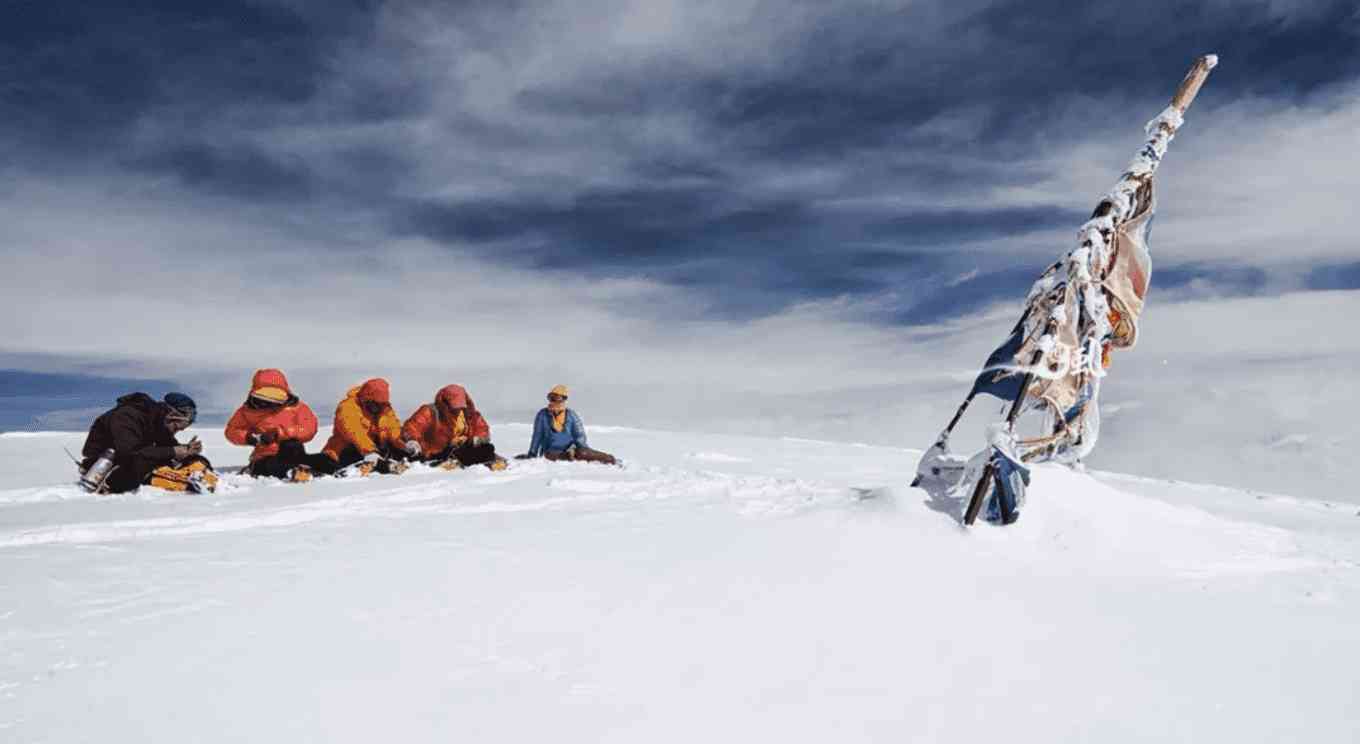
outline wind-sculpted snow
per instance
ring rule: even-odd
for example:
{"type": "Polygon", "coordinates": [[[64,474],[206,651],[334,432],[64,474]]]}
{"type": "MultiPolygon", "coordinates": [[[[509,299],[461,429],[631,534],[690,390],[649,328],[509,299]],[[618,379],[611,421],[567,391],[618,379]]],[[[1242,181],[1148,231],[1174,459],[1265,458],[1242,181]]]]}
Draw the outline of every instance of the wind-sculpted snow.
{"type": "Polygon", "coordinates": [[[822,503],[851,501],[848,489],[802,480],[744,476],[653,467],[628,470],[536,461],[517,464],[512,472],[502,474],[476,469],[452,473],[417,465],[401,477],[320,481],[307,487],[287,486],[292,495],[346,494],[293,502],[285,506],[263,505],[249,497],[258,487],[270,492],[284,484],[261,484],[244,475],[223,475],[218,493],[202,499],[148,489],[132,496],[94,497],[70,486],[0,492],[0,504],[35,504],[47,501],[112,502],[119,499],[173,506],[173,511],[194,514],[138,519],[63,523],[0,532],[0,548],[60,543],[77,544],[102,543],[298,526],[323,521],[393,518],[415,515],[470,515],[562,509],[593,509],[605,502],[683,499],[694,505],[725,505],[743,514],[787,514],[822,503]],[[561,471],[578,472],[575,478],[556,475],[561,471]]]}
{"type": "MultiPolygon", "coordinates": [[[[79,446],[80,435],[0,439],[0,462],[16,465],[0,484],[0,741],[685,741],[734,739],[792,741],[976,740],[1037,741],[1351,741],[1359,723],[1353,704],[1360,643],[1353,630],[1360,602],[1360,518],[1350,506],[1039,466],[1021,522],[1009,528],[959,528],[956,504],[906,487],[919,452],[811,440],[717,437],[604,427],[590,431],[596,444],[625,458],[625,468],[515,460],[508,471],[415,469],[403,475],[282,484],[227,474],[218,494],[195,496],[150,490],[95,498],[67,484],[73,471],[61,448],[79,446]]],[[[245,454],[200,431],[219,467],[238,465],[245,454]]],[[[527,439],[527,427],[497,426],[508,442],[527,439]]]]}

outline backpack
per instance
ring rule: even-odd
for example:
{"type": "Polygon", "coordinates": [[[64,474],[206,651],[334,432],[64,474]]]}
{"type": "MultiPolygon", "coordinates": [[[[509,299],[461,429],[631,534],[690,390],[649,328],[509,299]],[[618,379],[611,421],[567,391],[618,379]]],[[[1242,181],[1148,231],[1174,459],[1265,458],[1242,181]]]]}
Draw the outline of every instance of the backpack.
{"type": "Polygon", "coordinates": [[[148,485],[170,491],[180,492],[207,493],[214,492],[218,484],[218,477],[212,469],[210,462],[204,458],[198,457],[189,460],[178,467],[169,465],[157,467],[152,473],[148,485]]]}

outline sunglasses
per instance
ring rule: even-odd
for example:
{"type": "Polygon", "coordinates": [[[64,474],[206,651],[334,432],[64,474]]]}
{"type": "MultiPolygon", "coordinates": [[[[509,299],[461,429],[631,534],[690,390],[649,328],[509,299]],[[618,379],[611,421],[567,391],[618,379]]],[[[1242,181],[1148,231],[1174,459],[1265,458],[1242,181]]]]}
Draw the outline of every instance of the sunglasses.
{"type": "Polygon", "coordinates": [[[563,402],[567,400],[567,396],[563,396],[551,394],[546,397],[551,402],[563,402]]]}
{"type": "Polygon", "coordinates": [[[363,409],[369,413],[375,415],[383,412],[386,407],[386,404],[371,402],[366,402],[362,404],[363,409]]]}

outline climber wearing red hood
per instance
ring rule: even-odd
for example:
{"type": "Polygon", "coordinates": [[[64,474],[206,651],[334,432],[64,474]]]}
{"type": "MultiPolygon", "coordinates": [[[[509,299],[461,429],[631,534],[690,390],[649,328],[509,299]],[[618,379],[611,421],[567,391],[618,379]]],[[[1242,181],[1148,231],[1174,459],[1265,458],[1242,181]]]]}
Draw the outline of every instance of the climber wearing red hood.
{"type": "Polygon", "coordinates": [[[307,455],[303,445],[314,438],[317,431],[317,420],[311,409],[292,392],[282,371],[275,369],[263,369],[255,371],[247,399],[226,424],[225,433],[227,440],[235,444],[253,446],[248,473],[256,477],[263,476],[306,481],[318,455],[307,455]]]}
{"type": "Polygon", "coordinates": [[[489,427],[462,385],[452,384],[439,389],[433,404],[422,405],[403,425],[402,432],[409,453],[427,462],[442,463],[452,467],[486,464],[494,469],[503,468],[505,460],[497,457],[490,439],[489,427]]]}
{"type": "Polygon", "coordinates": [[[400,420],[390,404],[390,385],[384,378],[373,378],[351,389],[336,408],[332,435],[323,449],[323,454],[330,460],[330,467],[317,468],[325,472],[332,472],[363,461],[368,461],[380,467],[389,458],[401,460],[407,449],[402,439],[400,420]]]}

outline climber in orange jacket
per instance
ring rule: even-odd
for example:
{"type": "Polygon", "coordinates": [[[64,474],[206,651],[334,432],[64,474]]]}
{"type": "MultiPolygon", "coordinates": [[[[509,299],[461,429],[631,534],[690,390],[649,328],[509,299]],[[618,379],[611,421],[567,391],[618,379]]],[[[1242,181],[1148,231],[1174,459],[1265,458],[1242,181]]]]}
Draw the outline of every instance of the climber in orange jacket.
{"type": "Polygon", "coordinates": [[[489,426],[462,385],[452,384],[440,389],[436,394],[434,403],[422,405],[405,421],[401,432],[410,454],[427,462],[445,464],[449,467],[485,464],[494,469],[504,468],[504,460],[498,457],[490,440],[489,426]]]}
{"type": "Polygon", "coordinates": [[[390,385],[384,378],[373,378],[351,389],[336,408],[332,434],[322,451],[329,461],[329,466],[323,464],[320,471],[330,473],[363,461],[369,462],[382,471],[389,460],[404,460],[408,450],[401,435],[401,423],[390,402],[390,385]]]}
{"type": "Polygon", "coordinates": [[[305,480],[319,455],[307,455],[303,445],[315,437],[318,425],[312,410],[293,393],[283,372],[276,369],[260,369],[254,373],[247,399],[236,411],[226,425],[225,436],[232,444],[254,446],[247,471],[250,475],[305,480]]]}

